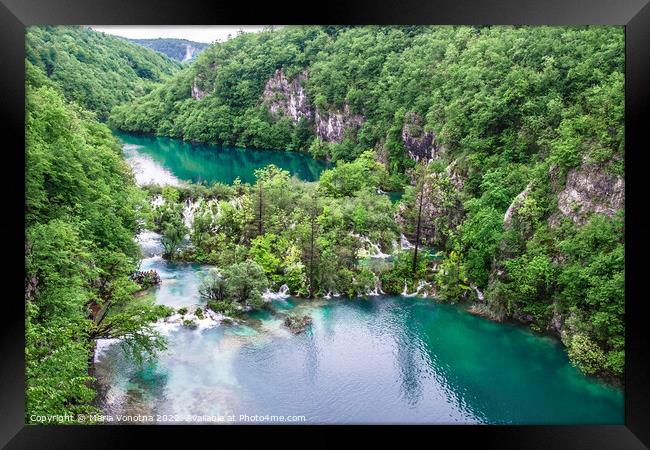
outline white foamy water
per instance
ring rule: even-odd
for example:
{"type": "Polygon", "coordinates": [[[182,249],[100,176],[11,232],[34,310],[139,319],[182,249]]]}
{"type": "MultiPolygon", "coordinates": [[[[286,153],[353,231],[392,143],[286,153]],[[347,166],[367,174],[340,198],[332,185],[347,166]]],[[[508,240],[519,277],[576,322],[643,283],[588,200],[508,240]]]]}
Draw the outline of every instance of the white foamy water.
{"type": "Polygon", "coordinates": [[[142,230],[136,237],[136,241],[140,246],[143,256],[148,259],[162,254],[164,250],[161,241],[161,235],[152,231],[148,230],[142,230]]]}
{"type": "Polygon", "coordinates": [[[94,361],[97,362],[104,354],[108,348],[117,343],[121,341],[121,339],[113,338],[106,339],[96,339],[96,346],[94,356],[94,361]]]}
{"type": "Polygon", "coordinates": [[[402,250],[408,250],[414,248],[414,245],[410,243],[403,233],[400,236],[400,246],[402,250]]]}
{"type": "Polygon", "coordinates": [[[354,233],[351,233],[351,235],[357,238],[364,246],[359,252],[359,256],[362,257],[368,256],[372,258],[389,258],[391,255],[382,252],[380,246],[376,243],[374,243],[366,236],[354,233]]]}
{"type": "Polygon", "coordinates": [[[262,296],[265,301],[268,302],[275,300],[287,299],[290,295],[288,286],[285,284],[283,284],[276,293],[273,292],[268,289],[264,292],[262,296]]]}

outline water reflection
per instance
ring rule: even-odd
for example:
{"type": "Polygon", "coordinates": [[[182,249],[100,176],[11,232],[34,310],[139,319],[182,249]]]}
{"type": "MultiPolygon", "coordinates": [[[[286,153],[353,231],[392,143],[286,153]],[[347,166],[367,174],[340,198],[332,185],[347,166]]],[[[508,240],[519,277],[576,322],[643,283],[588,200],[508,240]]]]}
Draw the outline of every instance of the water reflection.
{"type": "Polygon", "coordinates": [[[316,181],[326,166],[326,162],[313,159],[309,154],[285,151],[233,148],[191,143],[176,139],[126,133],[114,131],[115,135],[122,141],[126,160],[133,166],[138,184],[145,184],[153,182],[160,184],[177,184],[181,181],[204,182],[210,183],[215,182],[230,184],[238,178],[243,182],[254,183],[254,170],[273,164],[290,172],[290,174],[306,181],[316,181]]]}
{"type": "Polygon", "coordinates": [[[331,300],[327,303],[291,300],[274,302],[276,309],[282,313],[292,308],[297,313],[310,315],[314,322],[307,332],[294,336],[283,327],[281,319],[267,312],[254,314],[254,320],[238,325],[222,325],[206,330],[190,330],[180,326],[169,333],[169,349],[158,358],[157,365],[141,371],[125,358],[117,345],[104,352],[97,366],[98,379],[111,392],[102,406],[105,411],[128,413],[149,410],[165,414],[303,414],[312,423],[623,423],[623,392],[602,385],[583,376],[568,364],[564,350],[555,341],[542,338],[518,327],[490,322],[470,315],[456,307],[416,298],[381,297],[367,299],[331,300]]]}

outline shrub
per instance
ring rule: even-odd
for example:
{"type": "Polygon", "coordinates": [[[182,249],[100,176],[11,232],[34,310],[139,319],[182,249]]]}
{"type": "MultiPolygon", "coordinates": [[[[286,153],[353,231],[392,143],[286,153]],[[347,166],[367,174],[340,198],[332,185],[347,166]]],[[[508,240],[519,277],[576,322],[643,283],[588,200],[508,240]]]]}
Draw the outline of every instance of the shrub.
{"type": "Polygon", "coordinates": [[[576,334],[571,340],[568,350],[568,355],[572,363],[586,374],[591,375],[598,373],[604,369],[606,362],[606,357],[602,349],[587,336],[580,334],[576,334]]]}

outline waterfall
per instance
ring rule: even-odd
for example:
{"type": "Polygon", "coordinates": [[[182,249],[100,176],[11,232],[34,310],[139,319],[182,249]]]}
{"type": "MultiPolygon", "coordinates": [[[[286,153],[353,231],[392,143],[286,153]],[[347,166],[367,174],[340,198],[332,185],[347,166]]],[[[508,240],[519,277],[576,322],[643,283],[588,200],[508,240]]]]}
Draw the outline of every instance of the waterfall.
{"type": "Polygon", "coordinates": [[[484,302],[484,294],[480,291],[476,285],[472,284],[470,284],[470,287],[474,290],[477,295],[478,299],[480,302],[484,302]]]}
{"type": "Polygon", "coordinates": [[[182,61],[187,61],[191,59],[193,55],[194,51],[194,49],[191,45],[187,44],[186,45],[186,51],[182,61]]]}
{"type": "Polygon", "coordinates": [[[378,296],[386,293],[381,289],[381,283],[379,278],[375,273],[375,285],[373,290],[366,293],[366,295],[371,296],[378,296]]]}
{"type": "Polygon", "coordinates": [[[404,288],[401,294],[403,296],[409,296],[407,289],[407,283],[408,282],[404,281],[404,288]]]}
{"type": "Polygon", "coordinates": [[[163,195],[157,195],[151,202],[152,207],[157,208],[164,205],[165,203],[165,199],[161,196],[163,195]]]}
{"type": "Polygon", "coordinates": [[[212,328],[218,325],[218,324],[227,317],[222,314],[213,312],[213,311],[207,308],[203,308],[203,313],[201,319],[196,313],[196,307],[183,315],[176,312],[168,317],[160,319],[154,324],[154,328],[163,335],[168,335],[173,331],[177,330],[184,326],[184,322],[188,320],[194,323],[195,327],[191,329],[198,330],[198,331],[212,328]]]}
{"type": "Polygon", "coordinates": [[[136,237],[136,241],[139,245],[142,251],[143,257],[149,258],[157,256],[162,255],[164,249],[161,243],[161,235],[152,231],[146,230],[142,230],[136,237]]]}
{"type": "Polygon", "coordinates": [[[195,212],[198,210],[199,205],[199,201],[195,202],[191,201],[190,199],[186,199],[184,208],[183,213],[183,222],[185,226],[189,229],[191,229],[193,222],[195,212]]]}
{"type": "Polygon", "coordinates": [[[371,242],[369,238],[360,234],[350,233],[353,236],[360,240],[364,245],[369,247],[369,250],[367,250],[368,255],[372,258],[386,258],[390,257],[390,255],[382,252],[380,246],[376,243],[371,242]]]}
{"type": "Polygon", "coordinates": [[[414,246],[414,245],[410,243],[404,234],[400,234],[400,246],[402,250],[409,250],[415,247],[414,246]]]}
{"type": "MultiPolygon", "coordinates": [[[[419,295],[421,290],[422,290],[426,287],[432,286],[431,285],[431,283],[420,280],[417,287],[415,291],[411,293],[408,293],[407,289],[407,285],[406,280],[404,284],[404,289],[401,295],[407,297],[414,297],[419,295]]],[[[423,299],[424,298],[428,297],[427,296],[426,290],[422,295],[423,299]]]]}
{"type": "Polygon", "coordinates": [[[269,302],[275,300],[282,300],[288,298],[290,295],[288,286],[285,284],[283,284],[276,293],[273,292],[268,289],[264,292],[262,296],[265,302],[269,302]]]}

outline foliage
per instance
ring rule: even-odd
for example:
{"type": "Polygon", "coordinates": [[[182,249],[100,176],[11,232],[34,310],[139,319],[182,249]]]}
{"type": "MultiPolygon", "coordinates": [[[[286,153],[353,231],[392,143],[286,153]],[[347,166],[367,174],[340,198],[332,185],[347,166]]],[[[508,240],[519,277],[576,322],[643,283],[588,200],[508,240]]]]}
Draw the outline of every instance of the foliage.
{"type": "Polygon", "coordinates": [[[100,33],[84,27],[60,26],[34,26],[27,29],[26,38],[26,56],[28,63],[42,70],[63,92],[67,100],[75,101],[86,109],[97,113],[99,119],[105,119],[114,106],[150,92],[154,86],[178,71],[180,64],[158,53],[129,42],[123,39],[100,33]]]}
{"type": "Polygon", "coordinates": [[[344,196],[350,196],[359,191],[368,187],[375,190],[386,185],[388,175],[383,165],[375,160],[374,152],[370,151],[366,151],[352,162],[346,162],[340,161],[335,168],[322,172],[320,180],[320,184],[325,193],[331,196],[337,197],[344,196]]]}
{"type": "Polygon", "coordinates": [[[119,145],[108,128],[94,121],[91,115],[74,104],[67,103],[51,83],[43,82],[44,77],[35,75],[28,80],[40,80],[40,87],[27,86],[26,122],[25,263],[27,419],[33,414],[63,415],[93,411],[92,402],[94,395],[89,367],[96,338],[120,338],[135,356],[143,356],[163,347],[164,343],[150,327],[150,322],[165,314],[163,308],[144,301],[134,301],[133,293],[139,288],[132,278],[140,254],[133,238],[138,229],[136,213],[146,198],[135,188],[130,170],[121,158],[119,145]]]}
{"type": "Polygon", "coordinates": [[[189,46],[195,49],[195,53],[190,60],[196,58],[196,54],[206,48],[209,44],[190,41],[185,39],[165,38],[156,38],[154,39],[128,39],[132,42],[152,49],[167,56],[168,57],[180,61],[185,61],[187,54],[187,47],[189,46]]]}
{"type": "Polygon", "coordinates": [[[250,260],[228,266],[218,270],[212,269],[203,281],[200,288],[200,293],[202,297],[207,299],[209,307],[215,306],[218,312],[224,311],[228,305],[236,305],[243,307],[259,308],[263,305],[262,294],[268,287],[268,282],[261,266],[250,260]]]}
{"type": "Polygon", "coordinates": [[[162,234],[161,242],[164,248],[164,256],[170,259],[174,258],[182,243],[185,233],[185,226],[181,224],[166,223],[165,227],[162,234]]]}
{"type": "Polygon", "coordinates": [[[273,165],[257,171],[255,184],[147,188],[151,196],[161,195],[165,204],[151,208],[150,221],[155,231],[163,232],[167,256],[218,266],[203,288],[212,310],[235,314],[240,306],[256,306],[267,284],[275,290],[285,283],[293,294],[310,297],[335,293],[357,296],[374,289],[377,275],[386,293],[413,292],[420,281],[434,282],[441,300],[475,299],[475,288],[486,293],[479,309],[496,318],[530,316],[536,330],[560,326],[571,358],[585,372],[621,377],[624,364],[624,231],[622,211],[617,217],[592,216],[583,226],[562,218],[556,202],[568,171],[587,161],[615,174],[624,175],[624,35],[621,27],[477,27],[291,26],[245,35],[208,47],[189,67],[147,73],[149,57],[139,52],[134,64],[138,80],[123,72],[97,87],[97,75],[84,71],[107,53],[86,55],[78,42],[99,40],[98,34],[78,28],[33,28],[28,32],[27,79],[38,90],[41,101],[28,117],[34,132],[28,134],[27,223],[53,227],[31,231],[53,236],[63,247],[52,274],[60,270],[66,275],[50,281],[53,296],[67,299],[56,306],[65,309],[87,294],[101,302],[108,296],[126,300],[135,286],[114,280],[130,273],[136,203],[142,199],[134,189],[121,190],[126,178],[102,185],[101,169],[118,163],[118,147],[93,161],[84,150],[111,141],[110,134],[79,109],[51,98],[58,85],[71,98],[104,115],[114,104],[108,123],[120,129],[221,144],[304,151],[338,162],[315,183],[303,183],[273,165]],[[265,85],[279,68],[292,80],[301,72],[307,75],[304,86],[313,114],[296,121],[284,114],[270,114],[261,98],[265,85]],[[440,152],[436,161],[425,164],[411,160],[402,135],[406,117],[413,112],[423,119],[417,131],[432,134],[440,152]],[[418,217],[422,220],[414,271],[412,251],[397,251],[387,269],[359,263],[359,254],[373,245],[390,253],[401,232],[414,242],[418,217]],[[339,111],[362,115],[360,128],[344,130],[342,142],[326,141],[318,132],[314,117],[339,111]],[[190,231],[183,228],[183,210],[185,201],[194,201],[194,218],[190,231]],[[420,246],[433,244],[443,257],[437,269],[420,246]],[[405,190],[401,201],[395,206],[379,190],[405,190]],[[188,231],[193,245],[178,249],[181,237],[188,231]],[[88,94],[89,84],[99,93],[94,101],[88,94]],[[193,88],[206,94],[200,99],[192,98],[193,88]],[[106,95],[105,86],[125,88],[106,95]],[[53,45],[41,37],[51,33],[53,45]],[[111,283],[92,283],[98,277],[111,283]]]}

